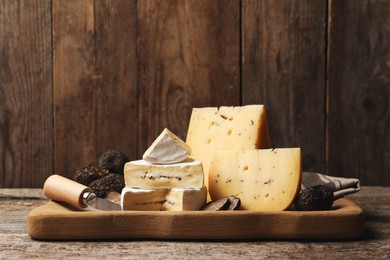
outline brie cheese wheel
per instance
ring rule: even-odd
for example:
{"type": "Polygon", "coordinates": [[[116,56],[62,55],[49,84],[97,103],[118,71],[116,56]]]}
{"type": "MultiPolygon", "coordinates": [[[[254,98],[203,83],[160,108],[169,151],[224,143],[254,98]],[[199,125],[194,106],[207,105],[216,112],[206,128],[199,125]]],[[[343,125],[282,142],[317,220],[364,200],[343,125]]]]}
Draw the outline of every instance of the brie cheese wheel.
{"type": "Polygon", "coordinates": [[[200,189],[145,189],[127,187],[122,190],[121,197],[121,202],[122,210],[154,211],[183,211],[198,210],[204,207],[206,203],[207,192],[207,188],[203,187],[200,189]]]}
{"type": "Polygon", "coordinates": [[[159,189],[184,188],[201,189],[204,185],[204,177],[202,163],[198,160],[187,158],[185,161],[173,164],[153,164],[143,160],[132,161],[125,164],[124,171],[125,187],[136,187],[146,189],[159,189]]]}
{"type": "Polygon", "coordinates": [[[143,156],[143,159],[148,162],[158,164],[171,164],[180,162],[184,161],[188,157],[191,152],[190,146],[188,145],[178,137],[166,128],[163,131],[152,144],[145,152],[143,156]]]}

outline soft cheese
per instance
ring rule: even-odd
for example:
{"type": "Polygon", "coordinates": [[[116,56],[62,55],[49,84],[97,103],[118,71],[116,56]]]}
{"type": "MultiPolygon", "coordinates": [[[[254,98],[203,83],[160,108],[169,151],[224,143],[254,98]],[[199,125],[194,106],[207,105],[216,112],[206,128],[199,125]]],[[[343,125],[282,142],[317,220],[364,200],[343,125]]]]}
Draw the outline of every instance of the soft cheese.
{"type": "Polygon", "coordinates": [[[204,185],[204,175],[202,167],[202,162],[189,158],[180,163],[162,165],[150,163],[144,160],[131,161],[125,164],[124,173],[125,183],[126,187],[136,187],[146,189],[159,189],[184,188],[201,189],[204,185]]]}
{"type": "Polygon", "coordinates": [[[214,107],[200,108],[193,108],[187,135],[186,142],[192,149],[191,157],[199,160],[203,163],[203,167],[205,175],[205,182],[207,187],[208,179],[209,164],[214,150],[221,150],[230,149],[234,150],[249,149],[256,149],[271,148],[271,144],[269,134],[265,110],[264,105],[249,105],[240,107],[229,107],[223,106],[219,108],[214,107]]]}
{"type": "Polygon", "coordinates": [[[191,148],[187,144],[174,134],[166,128],[162,132],[152,144],[146,151],[143,156],[144,160],[152,163],[163,164],[169,164],[181,162],[187,158],[191,152],[191,148]]]}
{"type": "Polygon", "coordinates": [[[214,153],[213,160],[210,166],[209,179],[209,192],[212,199],[216,200],[227,196],[234,195],[241,199],[241,209],[261,211],[277,211],[287,209],[293,202],[300,188],[301,180],[301,152],[300,148],[282,148],[280,149],[250,150],[235,150],[217,151],[214,153]]]}
{"type": "Polygon", "coordinates": [[[127,187],[122,190],[121,201],[122,210],[157,211],[181,211],[198,210],[204,207],[206,202],[207,192],[206,186],[199,189],[140,189],[127,187]]]}

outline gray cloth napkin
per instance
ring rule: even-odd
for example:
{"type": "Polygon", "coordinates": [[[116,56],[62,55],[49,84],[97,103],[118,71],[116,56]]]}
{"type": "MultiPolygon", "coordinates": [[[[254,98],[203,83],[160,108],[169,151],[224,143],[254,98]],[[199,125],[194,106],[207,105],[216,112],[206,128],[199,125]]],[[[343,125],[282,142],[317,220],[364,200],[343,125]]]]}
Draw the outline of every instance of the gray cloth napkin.
{"type": "Polygon", "coordinates": [[[335,177],[313,172],[302,172],[302,178],[301,189],[309,188],[318,185],[323,185],[329,187],[333,191],[334,195],[334,199],[337,199],[346,195],[360,191],[360,179],[350,178],[335,177]]]}

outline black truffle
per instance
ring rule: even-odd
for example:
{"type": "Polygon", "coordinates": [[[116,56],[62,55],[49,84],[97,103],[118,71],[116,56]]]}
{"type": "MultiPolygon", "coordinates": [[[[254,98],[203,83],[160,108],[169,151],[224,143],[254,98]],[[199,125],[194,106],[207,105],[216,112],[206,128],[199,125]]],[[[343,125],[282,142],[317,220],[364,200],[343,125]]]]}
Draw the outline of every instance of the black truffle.
{"type": "Polygon", "coordinates": [[[239,198],[235,196],[229,196],[228,198],[230,202],[230,204],[228,210],[237,210],[239,209],[241,205],[241,201],[240,198],[239,198]]]}
{"type": "Polygon", "coordinates": [[[120,193],[122,193],[121,192],[125,185],[124,180],[124,176],[122,175],[117,174],[113,173],[109,173],[109,174],[102,177],[92,182],[88,185],[93,190],[97,197],[102,198],[106,198],[108,193],[114,191],[120,193]]]}
{"type": "Polygon", "coordinates": [[[87,186],[93,181],[98,179],[108,174],[109,172],[108,170],[98,166],[94,165],[88,165],[82,167],[77,170],[74,176],[74,180],[77,182],[87,186]]]}
{"type": "Polygon", "coordinates": [[[241,202],[239,198],[235,196],[228,196],[230,197],[225,197],[218,200],[207,203],[205,207],[201,210],[211,211],[226,210],[236,210],[240,208],[240,206],[241,202]]]}
{"type": "Polygon", "coordinates": [[[123,173],[125,163],[129,161],[128,157],[126,155],[119,151],[115,150],[110,150],[105,152],[100,156],[99,161],[99,166],[103,168],[108,169],[110,173],[124,174],[123,173]]]}
{"type": "Polygon", "coordinates": [[[298,210],[308,211],[319,210],[329,210],[332,206],[334,198],[333,193],[331,189],[323,185],[319,185],[307,189],[301,190],[295,201],[295,208],[298,210]]]}
{"type": "Polygon", "coordinates": [[[210,211],[226,210],[229,208],[230,204],[229,198],[228,197],[224,197],[224,198],[214,201],[212,201],[206,204],[206,206],[201,210],[210,211]]]}

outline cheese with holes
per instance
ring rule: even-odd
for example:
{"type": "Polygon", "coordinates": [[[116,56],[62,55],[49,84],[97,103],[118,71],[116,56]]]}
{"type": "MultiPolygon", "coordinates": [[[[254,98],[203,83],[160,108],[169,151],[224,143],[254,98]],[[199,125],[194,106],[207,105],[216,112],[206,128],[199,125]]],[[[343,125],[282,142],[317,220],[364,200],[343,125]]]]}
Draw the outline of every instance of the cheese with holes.
{"type": "Polygon", "coordinates": [[[249,149],[258,149],[271,148],[271,144],[269,134],[265,110],[264,105],[249,105],[240,107],[229,107],[223,106],[219,108],[214,107],[198,108],[193,108],[187,135],[186,142],[192,149],[191,157],[199,160],[203,163],[203,167],[205,175],[205,183],[207,187],[208,179],[209,164],[214,150],[221,150],[230,149],[234,150],[249,149]]]}
{"type": "Polygon", "coordinates": [[[144,160],[152,163],[161,164],[169,164],[181,162],[187,158],[191,152],[191,148],[187,144],[174,134],[166,128],[163,131],[146,151],[143,156],[144,160]]]}
{"type": "Polygon", "coordinates": [[[125,164],[124,171],[125,187],[136,187],[146,189],[159,189],[184,188],[201,189],[204,185],[204,176],[202,166],[202,162],[189,158],[180,163],[160,165],[161,164],[153,164],[143,160],[132,161],[125,164]]]}
{"type": "Polygon", "coordinates": [[[209,179],[209,192],[213,201],[228,196],[233,195],[241,198],[241,209],[247,210],[264,211],[278,211],[287,209],[291,206],[300,188],[301,180],[301,152],[300,148],[282,148],[278,149],[252,150],[233,150],[217,151],[214,153],[213,160],[210,166],[209,179]]]}
{"type": "Polygon", "coordinates": [[[122,190],[121,201],[122,210],[152,211],[183,211],[198,210],[204,207],[206,203],[207,193],[206,187],[202,187],[201,189],[141,189],[127,187],[122,190]]]}

